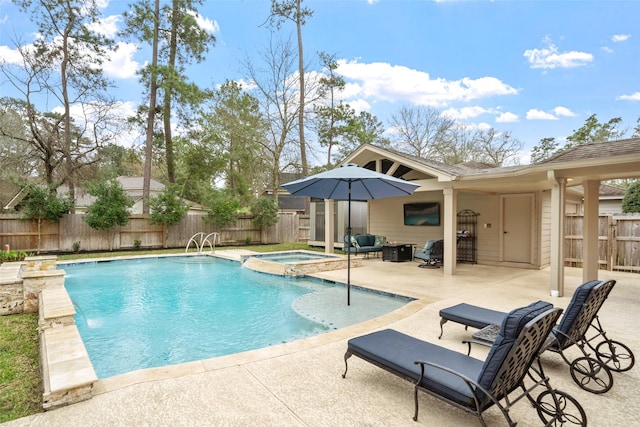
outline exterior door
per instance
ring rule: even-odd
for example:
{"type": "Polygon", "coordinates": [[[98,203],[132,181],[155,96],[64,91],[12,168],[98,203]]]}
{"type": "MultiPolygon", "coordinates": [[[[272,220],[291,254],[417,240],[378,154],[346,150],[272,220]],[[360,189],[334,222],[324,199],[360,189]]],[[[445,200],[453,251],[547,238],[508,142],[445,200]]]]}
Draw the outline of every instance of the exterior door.
{"type": "Polygon", "coordinates": [[[531,263],[533,226],[532,216],[533,208],[533,194],[522,194],[520,195],[511,195],[503,196],[502,201],[503,206],[502,237],[503,261],[507,262],[524,263],[531,263]]]}

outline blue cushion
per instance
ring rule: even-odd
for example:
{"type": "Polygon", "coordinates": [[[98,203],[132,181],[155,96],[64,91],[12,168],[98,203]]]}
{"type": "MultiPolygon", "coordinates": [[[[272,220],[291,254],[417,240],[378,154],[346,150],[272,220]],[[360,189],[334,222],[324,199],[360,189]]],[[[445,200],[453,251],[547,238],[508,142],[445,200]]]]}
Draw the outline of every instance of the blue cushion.
{"type": "Polygon", "coordinates": [[[569,303],[559,324],[556,329],[562,333],[556,335],[558,341],[558,345],[562,348],[566,338],[565,334],[569,332],[579,313],[583,309],[584,305],[593,289],[603,281],[597,280],[592,280],[581,285],[576,289],[569,303]]]}
{"type": "MultiPolygon", "coordinates": [[[[467,355],[418,339],[391,329],[387,329],[348,340],[348,351],[395,374],[415,382],[420,376],[420,365],[415,364],[415,360],[424,360],[445,366],[472,379],[477,378],[483,366],[483,362],[467,355]]],[[[426,366],[425,371],[425,376],[420,386],[436,393],[467,407],[474,408],[474,401],[471,389],[457,376],[435,368],[426,366]]]]}
{"type": "Polygon", "coordinates": [[[503,364],[507,355],[513,346],[517,344],[517,338],[525,325],[534,318],[548,310],[553,308],[552,304],[542,301],[537,301],[525,307],[519,308],[512,311],[505,316],[501,326],[500,331],[486,359],[481,373],[478,378],[478,383],[483,387],[488,389],[494,381],[496,376],[503,364]]]}

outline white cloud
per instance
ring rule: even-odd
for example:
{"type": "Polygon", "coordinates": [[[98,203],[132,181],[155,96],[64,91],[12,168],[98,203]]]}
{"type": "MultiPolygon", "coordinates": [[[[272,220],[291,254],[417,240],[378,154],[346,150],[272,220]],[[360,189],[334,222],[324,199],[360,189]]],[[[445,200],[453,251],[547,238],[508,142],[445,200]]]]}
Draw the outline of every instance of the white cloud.
{"type": "Polygon", "coordinates": [[[610,54],[614,52],[615,51],[611,48],[606,46],[604,46],[600,48],[605,52],[610,54]]]}
{"type": "Polygon", "coordinates": [[[103,63],[102,68],[105,73],[108,77],[120,79],[127,79],[134,78],[140,66],[140,64],[136,61],[133,58],[137,50],[137,45],[131,43],[119,42],[117,43],[118,49],[107,52],[107,60],[103,63]]]}
{"type": "Polygon", "coordinates": [[[576,51],[559,52],[557,47],[547,39],[543,40],[548,46],[541,49],[530,49],[525,51],[523,55],[528,59],[531,68],[553,69],[556,68],[571,68],[584,66],[593,61],[593,55],[589,53],[576,51]]]}
{"type": "Polygon", "coordinates": [[[627,95],[623,95],[616,97],[616,100],[635,101],[640,101],[640,91],[632,94],[627,95]]]}
{"type": "Polygon", "coordinates": [[[364,111],[370,111],[371,107],[370,103],[363,99],[354,99],[347,102],[346,103],[358,114],[364,111]]]}
{"type": "Polygon", "coordinates": [[[534,109],[529,109],[531,110],[527,111],[526,116],[527,120],[558,120],[558,118],[552,114],[540,110],[534,109]]]}
{"type": "Polygon", "coordinates": [[[121,20],[121,17],[118,15],[112,15],[93,23],[88,24],[87,28],[91,31],[109,38],[113,38],[116,37],[118,30],[118,24],[121,20]]]}
{"type": "Polygon", "coordinates": [[[492,113],[492,111],[479,106],[473,106],[469,107],[464,107],[459,109],[453,108],[448,109],[442,112],[442,114],[452,119],[459,120],[465,120],[470,118],[474,118],[487,113],[492,113]]]}
{"type": "Polygon", "coordinates": [[[519,116],[516,114],[509,112],[506,112],[502,113],[497,117],[495,121],[498,123],[514,123],[519,121],[519,116]]]}
{"type": "Polygon", "coordinates": [[[12,49],[7,46],[0,46],[0,62],[17,65],[22,65],[22,56],[17,49],[12,49]]]}
{"type": "Polygon", "coordinates": [[[631,36],[630,34],[618,34],[612,36],[611,39],[614,43],[621,42],[628,40],[631,36]]]}
{"type": "Polygon", "coordinates": [[[553,109],[554,114],[557,116],[571,117],[575,117],[577,115],[576,114],[566,107],[558,106],[553,109]]]}
{"type": "Polygon", "coordinates": [[[220,32],[220,27],[217,21],[206,18],[197,13],[193,11],[189,11],[189,15],[190,14],[195,17],[197,23],[200,28],[207,32],[211,34],[215,34],[220,32]]]}
{"type": "Polygon", "coordinates": [[[436,107],[442,107],[453,101],[468,101],[492,96],[517,94],[518,90],[493,77],[484,77],[476,79],[468,78],[450,81],[442,78],[432,79],[428,73],[403,66],[379,62],[373,63],[361,63],[354,61],[338,60],[338,67],[337,72],[347,79],[347,89],[351,95],[367,98],[371,97],[390,102],[409,102],[415,105],[426,105],[436,107]]]}

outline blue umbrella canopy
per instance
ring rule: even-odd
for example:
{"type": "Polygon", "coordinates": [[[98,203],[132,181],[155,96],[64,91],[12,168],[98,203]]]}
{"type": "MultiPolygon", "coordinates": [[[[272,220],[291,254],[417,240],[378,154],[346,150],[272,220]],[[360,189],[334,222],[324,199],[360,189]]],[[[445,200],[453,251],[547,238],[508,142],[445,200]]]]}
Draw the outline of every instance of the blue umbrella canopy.
{"type": "MultiPolygon", "coordinates": [[[[410,182],[351,164],[345,164],[340,167],[282,185],[290,194],[337,200],[349,200],[348,213],[347,242],[351,242],[351,226],[350,222],[351,200],[361,201],[410,195],[420,186],[410,182]]],[[[351,251],[346,248],[348,257],[347,280],[347,304],[350,305],[350,255],[351,251]]]]}
{"type": "Polygon", "coordinates": [[[282,185],[291,195],[301,195],[326,199],[341,200],[356,200],[360,201],[408,195],[412,194],[419,186],[404,180],[363,168],[353,164],[345,164],[343,166],[282,185]]]}

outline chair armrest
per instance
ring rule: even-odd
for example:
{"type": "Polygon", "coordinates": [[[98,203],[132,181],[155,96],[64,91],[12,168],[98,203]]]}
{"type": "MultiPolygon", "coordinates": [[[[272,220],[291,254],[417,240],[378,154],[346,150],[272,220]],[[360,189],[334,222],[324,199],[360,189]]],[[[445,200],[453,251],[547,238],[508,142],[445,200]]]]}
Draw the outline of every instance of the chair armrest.
{"type": "Polygon", "coordinates": [[[493,402],[496,406],[502,410],[502,406],[498,400],[494,398],[491,394],[478,383],[467,376],[449,368],[429,361],[416,360],[413,364],[419,364],[421,369],[421,374],[414,387],[419,387],[424,377],[425,366],[427,366],[444,371],[458,377],[464,381],[473,396],[476,408],[480,408],[480,403],[478,399],[476,391],[479,390],[493,402]]]}

